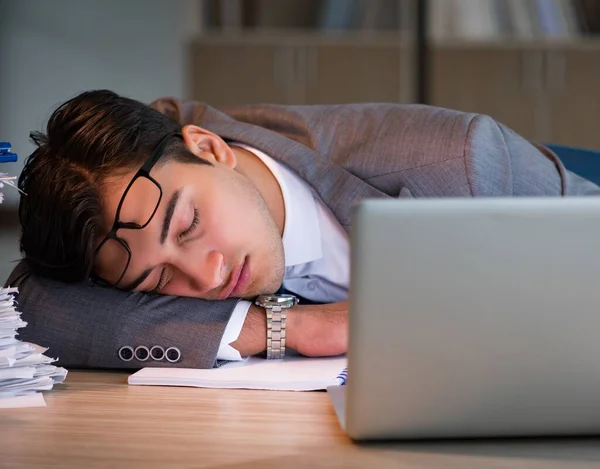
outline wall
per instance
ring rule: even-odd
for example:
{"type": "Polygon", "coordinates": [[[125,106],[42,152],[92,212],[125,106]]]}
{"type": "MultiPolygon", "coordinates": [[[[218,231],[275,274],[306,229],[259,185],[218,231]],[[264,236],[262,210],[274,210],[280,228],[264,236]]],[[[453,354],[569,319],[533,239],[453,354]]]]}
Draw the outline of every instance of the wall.
{"type": "MultiPolygon", "coordinates": [[[[32,151],[33,147],[28,139],[29,131],[42,129],[52,110],[58,105],[81,91],[97,88],[106,88],[146,102],[162,95],[185,95],[185,41],[195,23],[188,18],[193,0],[0,0],[0,140],[10,140],[21,158],[19,163],[2,166],[1,170],[16,175],[22,167],[22,159],[32,151]]],[[[1,238],[0,254],[16,257],[16,235],[7,236],[5,232],[1,238]]],[[[18,198],[16,192],[4,189],[7,206],[16,208],[18,198]]],[[[0,257],[0,282],[4,281],[9,269],[4,259],[0,257]]]]}

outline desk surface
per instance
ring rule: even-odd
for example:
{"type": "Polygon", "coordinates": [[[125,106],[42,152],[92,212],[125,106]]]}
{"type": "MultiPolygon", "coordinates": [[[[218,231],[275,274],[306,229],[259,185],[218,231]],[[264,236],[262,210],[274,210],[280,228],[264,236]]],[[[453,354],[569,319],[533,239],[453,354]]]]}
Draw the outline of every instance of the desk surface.
{"type": "Polygon", "coordinates": [[[170,467],[225,467],[229,468],[258,467],[265,469],[286,467],[401,468],[527,468],[600,467],[600,439],[572,439],[399,443],[355,445],[342,433],[326,392],[303,393],[130,386],[126,384],[127,373],[71,371],[64,384],[45,394],[48,406],[44,408],[0,410],[0,468],[21,468],[170,467]]]}

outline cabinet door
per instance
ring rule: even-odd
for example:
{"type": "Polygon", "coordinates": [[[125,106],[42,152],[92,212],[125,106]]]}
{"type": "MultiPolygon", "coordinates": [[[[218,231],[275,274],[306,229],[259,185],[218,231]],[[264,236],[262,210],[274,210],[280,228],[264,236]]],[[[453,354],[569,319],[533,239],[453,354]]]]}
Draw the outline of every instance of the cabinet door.
{"type": "Polygon", "coordinates": [[[306,47],[306,64],[307,75],[306,100],[307,104],[335,104],[359,102],[396,102],[406,101],[410,99],[402,96],[401,49],[400,45],[388,44],[363,45],[353,43],[343,44],[322,44],[306,47]]]}
{"type": "Polygon", "coordinates": [[[453,47],[438,47],[432,50],[430,89],[433,105],[488,115],[511,128],[526,138],[534,140],[544,140],[547,133],[546,127],[537,112],[537,107],[543,96],[543,55],[536,51],[527,51],[490,46],[484,47],[464,45],[453,47]]]}
{"type": "Polygon", "coordinates": [[[193,99],[200,100],[217,107],[262,103],[297,104],[298,99],[295,90],[299,87],[292,75],[292,69],[294,58],[294,48],[290,46],[278,46],[274,44],[255,43],[242,39],[223,42],[198,41],[192,48],[190,88],[193,99]]]}
{"type": "Polygon", "coordinates": [[[550,138],[553,143],[585,147],[592,149],[600,149],[600,46],[551,52],[547,53],[547,86],[549,98],[551,105],[551,133],[550,138]]]}

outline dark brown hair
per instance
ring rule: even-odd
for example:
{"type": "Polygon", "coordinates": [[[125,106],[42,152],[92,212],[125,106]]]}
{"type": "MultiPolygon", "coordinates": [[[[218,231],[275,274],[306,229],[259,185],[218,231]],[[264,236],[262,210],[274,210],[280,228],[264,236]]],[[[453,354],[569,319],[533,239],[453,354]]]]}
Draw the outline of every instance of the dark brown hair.
{"type": "MultiPolygon", "coordinates": [[[[65,282],[80,282],[88,279],[92,273],[94,248],[105,233],[102,226],[100,189],[107,178],[137,169],[142,165],[162,138],[168,134],[181,131],[181,125],[147,105],[106,90],[83,92],[55,109],[48,122],[46,133],[32,132],[30,136],[37,148],[26,160],[18,185],[22,192],[19,208],[19,216],[22,229],[20,247],[33,272],[65,282]]],[[[173,160],[186,163],[209,163],[190,153],[180,139],[172,139],[157,166],[173,160]]]]}

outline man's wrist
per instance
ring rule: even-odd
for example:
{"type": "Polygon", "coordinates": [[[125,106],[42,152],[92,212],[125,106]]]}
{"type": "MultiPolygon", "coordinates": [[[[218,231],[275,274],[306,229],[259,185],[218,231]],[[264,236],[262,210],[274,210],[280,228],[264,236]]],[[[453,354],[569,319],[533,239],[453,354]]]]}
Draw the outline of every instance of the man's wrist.
{"type": "Polygon", "coordinates": [[[297,343],[299,336],[298,332],[299,328],[298,323],[300,319],[300,315],[298,314],[298,310],[302,307],[297,305],[287,310],[286,329],[286,347],[293,350],[297,350],[297,343]]]}
{"type": "Polygon", "coordinates": [[[296,296],[288,294],[264,294],[258,296],[255,301],[255,305],[264,308],[267,323],[266,332],[266,359],[281,359],[285,357],[286,343],[286,324],[287,315],[290,309],[299,303],[296,296]]]}
{"type": "Polygon", "coordinates": [[[266,316],[263,308],[257,306],[253,304],[250,307],[240,335],[236,341],[230,344],[234,348],[238,351],[243,358],[266,351],[266,316]]]}
{"type": "MultiPolygon", "coordinates": [[[[240,335],[236,341],[230,344],[243,358],[257,354],[266,352],[267,342],[266,337],[267,325],[266,316],[264,308],[252,304],[250,307],[240,335]]],[[[286,347],[298,351],[302,337],[301,331],[303,326],[300,324],[303,320],[301,314],[303,310],[310,307],[310,305],[297,305],[287,310],[286,333],[286,347]]]]}

